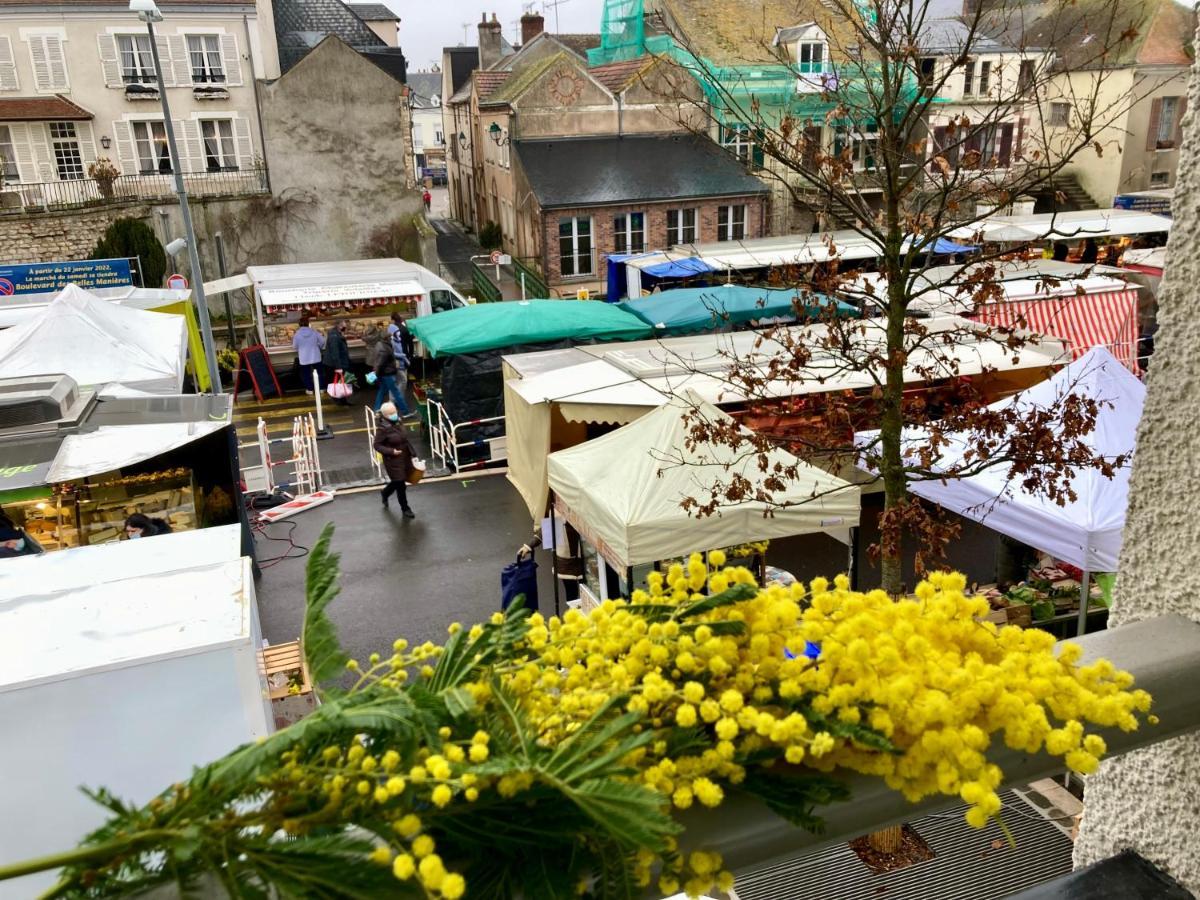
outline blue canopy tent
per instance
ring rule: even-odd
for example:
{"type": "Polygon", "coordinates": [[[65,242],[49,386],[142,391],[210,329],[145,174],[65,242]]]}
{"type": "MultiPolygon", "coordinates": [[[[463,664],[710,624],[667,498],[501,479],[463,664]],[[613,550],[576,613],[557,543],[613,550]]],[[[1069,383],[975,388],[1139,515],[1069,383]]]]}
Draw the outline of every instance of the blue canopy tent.
{"type": "MultiPolygon", "coordinates": [[[[698,257],[687,257],[676,260],[671,260],[642,268],[643,288],[648,287],[647,281],[666,279],[684,279],[710,274],[718,270],[698,257]]],[[[625,296],[627,285],[626,263],[630,260],[647,254],[612,254],[607,257],[607,299],[614,302],[625,296]]]]}
{"type": "MultiPolygon", "coordinates": [[[[634,300],[624,301],[619,305],[655,328],[658,334],[674,335],[719,330],[724,327],[765,319],[799,319],[795,306],[799,294],[794,289],[769,289],[727,284],[707,287],[672,289],[634,300]]],[[[809,295],[803,300],[808,318],[815,318],[823,311],[835,306],[839,316],[848,317],[860,314],[855,307],[822,295],[809,295]]]]}
{"type": "MultiPolygon", "coordinates": [[[[932,249],[927,248],[927,252],[931,252],[934,255],[941,255],[964,254],[978,251],[979,247],[971,245],[961,244],[943,237],[939,237],[935,239],[932,249]]],[[[915,239],[911,237],[905,240],[905,249],[909,248],[915,239]]]]}

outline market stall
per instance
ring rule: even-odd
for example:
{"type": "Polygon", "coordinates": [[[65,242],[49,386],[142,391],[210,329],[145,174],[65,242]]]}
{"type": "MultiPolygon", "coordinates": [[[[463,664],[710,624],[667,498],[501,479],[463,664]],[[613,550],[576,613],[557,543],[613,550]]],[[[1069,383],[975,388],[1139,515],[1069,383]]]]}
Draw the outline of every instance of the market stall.
{"type": "MultiPolygon", "coordinates": [[[[267,348],[276,367],[289,364],[293,356],[292,339],[302,316],[308,316],[313,327],[323,332],[340,318],[348,321],[347,336],[352,358],[361,359],[366,355],[362,337],[373,329],[385,329],[393,312],[410,319],[465,306],[467,301],[442,279],[420,265],[397,258],[359,260],[248,267],[245,274],[253,288],[259,340],[267,348]]],[[[231,290],[241,283],[229,278],[231,290]]]]}
{"type": "MultiPolygon", "coordinates": [[[[189,776],[193,768],[272,733],[267,681],[260,670],[258,654],[262,639],[250,561],[240,556],[239,528],[232,526],[211,533],[191,532],[64,553],[7,560],[0,568],[0,711],[0,765],[6,773],[0,828],[0,865],[63,850],[106,821],[106,810],[79,789],[105,786],[122,800],[144,805],[165,786],[189,776]]],[[[54,872],[0,883],[0,898],[28,898],[54,885],[54,872]]]]}
{"type": "MultiPolygon", "coordinates": [[[[9,429],[0,437],[0,509],[46,552],[122,540],[124,520],[135,511],[167,522],[173,531],[187,531],[210,526],[237,523],[243,519],[236,461],[236,439],[232,425],[230,397],[224,395],[136,396],[102,396],[73,390],[55,411],[56,421],[33,422],[29,427],[9,429]]],[[[0,382],[0,400],[7,399],[9,382],[0,382]]]]}
{"type": "MultiPolygon", "coordinates": [[[[1000,463],[968,478],[911,482],[909,492],[988,527],[1078,568],[1084,574],[1083,595],[1087,596],[1090,575],[1116,571],[1128,498],[1130,464],[1119,468],[1111,480],[1092,467],[1072,472],[1071,486],[1077,497],[1062,504],[1023,490],[1010,476],[1010,465],[1000,463]]],[[[1101,401],[1093,433],[1084,440],[1096,454],[1109,459],[1134,452],[1137,428],[1145,396],[1145,385],[1105,348],[1097,347],[1069,364],[1051,378],[995,405],[999,408],[1014,405],[1022,409],[1055,410],[1069,394],[1101,401]]],[[[933,462],[935,470],[954,470],[970,450],[967,438],[950,434],[933,462]]],[[[918,428],[905,431],[904,444],[915,449],[929,446],[929,433],[918,428]]],[[[860,432],[859,443],[872,440],[876,432],[860,432]]],[[[1080,606],[1080,629],[1088,604],[1080,606]]]]}
{"type": "Polygon", "coordinates": [[[21,323],[0,332],[0,379],[59,373],[70,375],[80,386],[97,387],[114,383],[159,394],[181,393],[188,348],[185,317],[114,306],[73,285],[68,285],[47,305],[21,323]]]}
{"type": "Polygon", "coordinates": [[[979,240],[986,243],[1021,243],[1062,240],[1067,241],[1146,234],[1164,234],[1170,230],[1173,221],[1166,216],[1129,209],[1095,209],[1023,215],[994,215],[950,231],[947,236],[955,240],[979,240]]]}
{"type": "Polygon", "coordinates": [[[626,591],[644,580],[645,572],[657,562],[680,558],[691,552],[820,531],[835,533],[848,543],[850,529],[858,524],[860,501],[858,488],[817,468],[804,464],[782,449],[769,452],[768,468],[799,465],[798,475],[782,490],[770,491],[770,501],[756,499],[722,505],[714,515],[699,518],[682,505],[686,497],[705,499],[707,486],[740,475],[752,485],[749,494],[754,496],[766,476],[759,470],[756,456],[718,443],[691,444],[691,430],[684,416],[690,413],[712,423],[731,421],[727,414],[692,394],[678,397],[629,424],[580,445],[551,454],[548,459],[548,481],[554,497],[553,509],[584,539],[584,559],[593,571],[584,586],[593,585],[595,601],[608,597],[604,567],[613,569],[626,591]]]}
{"type": "MultiPolygon", "coordinates": [[[[184,290],[142,288],[127,286],[87,289],[88,293],[100,300],[124,308],[182,316],[186,320],[188,348],[187,371],[198,391],[209,391],[212,384],[207,367],[207,362],[191,290],[184,290]]],[[[17,302],[0,302],[0,329],[11,328],[26,321],[49,305],[57,297],[57,292],[27,294],[8,298],[0,297],[0,301],[12,300],[17,302]]]]}
{"type": "Polygon", "coordinates": [[[706,287],[672,289],[638,299],[623,301],[620,307],[633,313],[655,329],[655,334],[672,335],[725,330],[735,326],[775,323],[793,322],[800,318],[814,319],[832,313],[844,317],[857,317],[860,313],[855,307],[821,295],[805,295],[794,289],[754,288],[740,285],[725,284],[706,287]]]}

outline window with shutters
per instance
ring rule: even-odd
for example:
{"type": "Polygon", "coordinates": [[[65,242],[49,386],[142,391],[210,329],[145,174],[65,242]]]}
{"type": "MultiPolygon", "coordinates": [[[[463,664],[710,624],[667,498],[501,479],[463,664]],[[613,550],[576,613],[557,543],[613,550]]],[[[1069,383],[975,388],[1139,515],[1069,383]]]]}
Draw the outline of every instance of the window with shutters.
{"type": "Polygon", "coordinates": [[[1180,98],[1176,97],[1162,97],[1160,103],[1159,112],[1155,132],[1156,149],[1173,149],[1175,145],[1175,137],[1180,98]]]}
{"type": "Polygon", "coordinates": [[[560,271],[563,277],[569,277],[589,275],[593,274],[592,247],[592,223],[590,217],[568,217],[559,219],[560,271]]]}
{"type": "Polygon", "coordinates": [[[0,91],[15,91],[19,89],[19,81],[10,38],[0,34],[0,91]]]}
{"type": "Polygon", "coordinates": [[[232,121],[228,119],[209,119],[200,121],[206,170],[210,172],[237,170],[238,164],[233,133],[232,121]]]}
{"type": "Polygon", "coordinates": [[[1035,65],[1033,60],[1022,60],[1019,65],[1018,82],[1018,90],[1025,91],[1033,87],[1035,79],[1035,65]]]}
{"type": "Polygon", "coordinates": [[[60,180],[78,180],[84,177],[84,167],[75,122],[50,122],[48,126],[57,174],[60,180]]]}
{"type": "Polygon", "coordinates": [[[745,238],[745,225],[746,209],[745,205],[726,205],[718,207],[717,240],[724,241],[741,240],[745,238]]]}
{"type": "Polygon", "coordinates": [[[645,215],[642,211],[614,216],[614,250],[618,253],[633,253],[642,252],[645,247],[645,215]]]}
{"type": "Polygon", "coordinates": [[[191,66],[192,82],[196,84],[225,84],[226,76],[221,54],[219,35],[204,35],[188,35],[186,38],[191,66]]]}
{"type": "Polygon", "coordinates": [[[879,136],[876,123],[870,123],[864,128],[836,128],[834,136],[834,155],[839,157],[849,148],[852,167],[856,170],[875,170],[879,136]]]}
{"type": "Polygon", "coordinates": [[[57,34],[32,34],[27,37],[36,90],[40,92],[53,92],[69,90],[69,86],[63,39],[57,34]]]}
{"type": "Polygon", "coordinates": [[[143,84],[156,85],[157,83],[150,40],[148,34],[134,34],[130,35],[116,35],[116,41],[122,80],[125,84],[143,84]]]}
{"type": "Polygon", "coordinates": [[[0,183],[6,184],[20,181],[18,170],[15,147],[9,126],[0,124],[0,183]]]}
{"type": "Polygon", "coordinates": [[[972,96],[974,92],[975,60],[967,60],[964,67],[963,96],[972,96]]]}
{"type": "Polygon", "coordinates": [[[691,208],[673,209],[667,212],[668,245],[692,244],[696,242],[696,209],[691,208]]]}
{"type": "Polygon", "coordinates": [[[172,170],[168,143],[164,126],[162,121],[135,121],[131,124],[139,172],[143,174],[170,174],[172,170]]]}

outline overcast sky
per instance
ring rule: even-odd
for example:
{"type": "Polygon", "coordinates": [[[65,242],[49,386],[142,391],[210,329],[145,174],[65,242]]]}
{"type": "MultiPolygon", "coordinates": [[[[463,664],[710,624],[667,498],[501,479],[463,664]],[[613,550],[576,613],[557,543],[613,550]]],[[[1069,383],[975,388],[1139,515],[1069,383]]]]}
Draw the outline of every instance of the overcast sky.
{"type": "Polygon", "coordinates": [[[490,19],[493,12],[503,24],[505,37],[512,43],[519,43],[519,19],[524,9],[532,6],[546,17],[546,30],[568,33],[599,32],[603,0],[563,0],[557,10],[559,25],[555,26],[555,8],[539,1],[532,4],[516,0],[418,0],[414,2],[399,0],[384,0],[400,17],[400,43],[410,69],[417,71],[429,70],[435,62],[440,63],[442,47],[462,44],[477,45],[477,24],[485,11],[490,19]],[[466,41],[463,26],[468,24],[466,41]]]}

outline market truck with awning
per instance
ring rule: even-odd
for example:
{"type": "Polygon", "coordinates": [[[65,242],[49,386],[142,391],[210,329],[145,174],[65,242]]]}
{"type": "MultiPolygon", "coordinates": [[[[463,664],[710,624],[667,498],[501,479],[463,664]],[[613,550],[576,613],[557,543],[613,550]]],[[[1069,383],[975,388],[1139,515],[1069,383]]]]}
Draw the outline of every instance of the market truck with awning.
{"type": "Polygon", "coordinates": [[[419,264],[394,258],[247,267],[245,274],[212,283],[216,290],[224,292],[247,288],[253,290],[255,319],[259,340],[267,349],[275,366],[288,368],[295,354],[291,343],[302,316],[308,316],[313,327],[324,334],[337,320],[344,319],[349,323],[346,335],[353,361],[363,361],[367,355],[363,335],[373,328],[385,329],[393,312],[408,319],[466,306],[468,302],[450,284],[419,264]]]}

